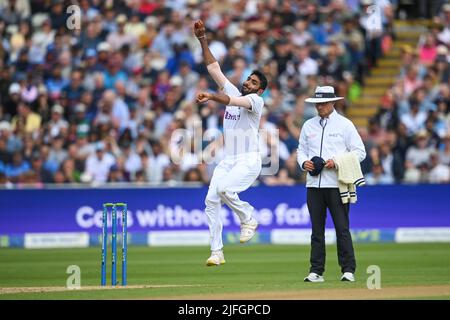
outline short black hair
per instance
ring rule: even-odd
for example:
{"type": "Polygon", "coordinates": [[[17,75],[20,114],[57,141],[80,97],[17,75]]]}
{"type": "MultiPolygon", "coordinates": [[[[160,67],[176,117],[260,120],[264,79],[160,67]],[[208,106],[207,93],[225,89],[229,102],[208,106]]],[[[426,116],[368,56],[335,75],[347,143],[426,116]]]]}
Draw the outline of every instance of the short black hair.
{"type": "Polygon", "coordinates": [[[267,78],[266,77],[263,73],[258,70],[253,70],[251,74],[257,76],[260,81],[260,89],[265,90],[267,86],[268,82],[267,78]]]}

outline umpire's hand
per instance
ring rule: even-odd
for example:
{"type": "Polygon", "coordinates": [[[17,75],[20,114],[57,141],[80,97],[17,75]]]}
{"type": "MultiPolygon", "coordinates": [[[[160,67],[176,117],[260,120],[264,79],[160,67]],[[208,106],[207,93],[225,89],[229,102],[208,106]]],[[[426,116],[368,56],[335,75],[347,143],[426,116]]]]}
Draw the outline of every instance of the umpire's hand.
{"type": "Polygon", "coordinates": [[[303,167],[306,171],[310,172],[314,170],[315,169],[314,164],[312,161],[308,160],[303,163],[303,167]]]}

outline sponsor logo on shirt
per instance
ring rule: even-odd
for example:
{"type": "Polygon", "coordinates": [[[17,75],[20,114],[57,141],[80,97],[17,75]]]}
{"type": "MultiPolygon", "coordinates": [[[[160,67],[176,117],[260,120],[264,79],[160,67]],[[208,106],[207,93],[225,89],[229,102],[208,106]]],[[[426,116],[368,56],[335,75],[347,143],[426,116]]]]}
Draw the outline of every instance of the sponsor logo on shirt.
{"type": "Polygon", "coordinates": [[[240,114],[231,114],[227,111],[225,111],[224,118],[224,119],[229,120],[236,120],[234,121],[240,120],[240,114]]]}
{"type": "Polygon", "coordinates": [[[329,133],[329,137],[331,137],[336,138],[340,136],[340,134],[338,133],[329,133]]]}

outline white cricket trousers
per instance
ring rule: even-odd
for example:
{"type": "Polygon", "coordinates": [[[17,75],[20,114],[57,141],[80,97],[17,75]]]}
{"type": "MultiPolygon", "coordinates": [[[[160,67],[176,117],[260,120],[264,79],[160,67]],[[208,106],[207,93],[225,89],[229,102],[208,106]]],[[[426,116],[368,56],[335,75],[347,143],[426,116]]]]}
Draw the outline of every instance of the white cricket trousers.
{"type": "Polygon", "coordinates": [[[249,188],[257,178],[261,171],[261,159],[259,153],[246,153],[238,156],[228,157],[222,160],[214,170],[205,201],[205,212],[207,216],[210,232],[210,240],[211,250],[219,250],[223,248],[222,235],[223,225],[220,213],[222,204],[225,204],[236,213],[242,223],[251,219],[254,208],[250,204],[239,199],[237,194],[249,188]]]}

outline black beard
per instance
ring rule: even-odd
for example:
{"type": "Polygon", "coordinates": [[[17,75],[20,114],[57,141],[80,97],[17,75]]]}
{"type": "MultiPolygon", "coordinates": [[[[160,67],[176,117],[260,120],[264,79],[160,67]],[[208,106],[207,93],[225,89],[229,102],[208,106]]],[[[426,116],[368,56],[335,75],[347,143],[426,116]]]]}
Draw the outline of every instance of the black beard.
{"type": "Polygon", "coordinates": [[[250,94],[255,93],[258,91],[256,90],[250,91],[252,90],[246,89],[243,85],[240,90],[240,91],[243,96],[246,95],[250,94]]]}

